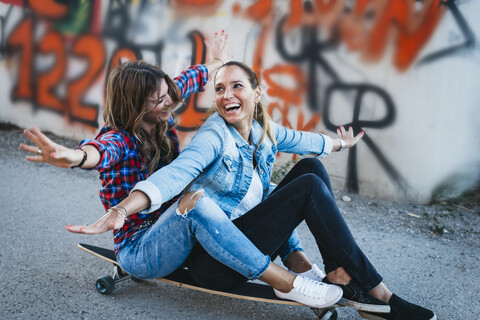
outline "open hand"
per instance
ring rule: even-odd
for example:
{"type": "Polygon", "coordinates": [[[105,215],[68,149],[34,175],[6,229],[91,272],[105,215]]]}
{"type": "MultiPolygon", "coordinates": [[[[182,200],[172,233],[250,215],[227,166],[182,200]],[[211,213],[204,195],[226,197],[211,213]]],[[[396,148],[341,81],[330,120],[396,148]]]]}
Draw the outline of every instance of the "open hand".
{"type": "Polygon", "coordinates": [[[342,126],[339,127],[341,128],[337,128],[337,133],[340,139],[344,141],[345,143],[345,148],[350,148],[357,144],[360,139],[364,136],[364,132],[363,131],[358,134],[359,135],[354,136],[354,133],[352,127],[349,127],[348,131],[342,126]]]}
{"type": "Polygon", "coordinates": [[[207,49],[208,58],[207,61],[212,61],[216,59],[220,61],[223,64],[231,60],[231,56],[228,55],[227,48],[227,42],[228,36],[223,29],[220,34],[215,33],[214,37],[208,41],[206,40],[205,42],[207,49]]]}
{"type": "Polygon", "coordinates": [[[121,228],[124,224],[125,220],[124,216],[120,215],[116,210],[108,210],[105,215],[94,223],[90,225],[67,225],[66,227],[67,231],[74,233],[89,234],[100,234],[106,232],[110,230],[115,230],[121,228]]]}
{"type": "Polygon", "coordinates": [[[63,168],[69,168],[78,163],[79,161],[79,157],[78,152],[82,153],[83,152],[68,148],[54,142],[45,135],[38,129],[34,126],[29,130],[25,129],[24,133],[36,146],[27,145],[22,143],[20,144],[20,148],[25,151],[34,154],[34,156],[26,156],[26,160],[33,162],[42,162],[63,168]]]}

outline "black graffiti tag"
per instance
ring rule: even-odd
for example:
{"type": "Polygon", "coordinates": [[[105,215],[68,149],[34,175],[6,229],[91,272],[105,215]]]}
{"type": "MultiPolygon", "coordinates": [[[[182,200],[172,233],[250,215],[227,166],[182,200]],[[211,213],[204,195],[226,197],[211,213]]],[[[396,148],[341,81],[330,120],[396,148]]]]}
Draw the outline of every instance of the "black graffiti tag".
{"type": "MultiPolygon", "coordinates": [[[[395,121],[395,106],[390,96],[382,88],[368,84],[343,84],[339,83],[331,85],[327,90],[325,96],[324,123],[327,129],[334,131],[341,125],[353,128],[355,135],[367,128],[380,129],[390,126],[395,121]],[[335,124],[330,121],[333,105],[331,101],[333,95],[337,90],[342,93],[353,92],[355,97],[353,107],[353,117],[352,122],[344,124],[335,124]],[[382,101],[386,109],[386,113],[383,119],[373,121],[369,120],[360,120],[361,109],[364,101],[365,94],[374,95],[382,101]]],[[[408,183],[392,165],[366,132],[363,140],[392,180],[405,192],[408,188],[408,183]]],[[[348,161],[347,184],[347,189],[352,192],[359,192],[358,182],[357,159],[357,145],[349,150],[348,161]]]]}

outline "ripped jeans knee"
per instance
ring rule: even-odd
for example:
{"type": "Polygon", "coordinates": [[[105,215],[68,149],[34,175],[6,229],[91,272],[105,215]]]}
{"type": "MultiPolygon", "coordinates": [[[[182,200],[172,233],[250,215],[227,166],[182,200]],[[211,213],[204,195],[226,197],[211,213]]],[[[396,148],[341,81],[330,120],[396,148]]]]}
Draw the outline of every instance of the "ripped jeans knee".
{"type": "Polygon", "coordinates": [[[204,193],[202,189],[201,189],[197,191],[193,191],[189,192],[182,196],[182,197],[179,201],[178,206],[176,210],[176,214],[180,216],[186,217],[186,216],[196,205],[199,200],[203,197],[204,193]]]}

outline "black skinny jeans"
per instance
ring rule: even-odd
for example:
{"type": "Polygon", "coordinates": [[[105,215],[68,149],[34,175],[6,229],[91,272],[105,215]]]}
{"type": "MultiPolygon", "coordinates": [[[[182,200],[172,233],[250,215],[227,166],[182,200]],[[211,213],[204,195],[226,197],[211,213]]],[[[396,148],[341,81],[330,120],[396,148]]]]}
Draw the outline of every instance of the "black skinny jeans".
{"type": "MultiPolygon", "coordinates": [[[[315,239],[323,259],[327,274],[341,266],[367,290],[371,290],[381,282],[382,278],[359,247],[353,237],[336,204],[328,175],[323,165],[318,159],[308,158],[300,161],[296,164],[267,199],[233,222],[250,240],[262,252],[268,255],[274,260],[296,227],[304,220],[315,239]]],[[[225,289],[247,281],[245,277],[217,261],[206,253],[201,246],[197,243],[187,262],[190,273],[195,281],[203,286],[215,289],[225,289]]]]}

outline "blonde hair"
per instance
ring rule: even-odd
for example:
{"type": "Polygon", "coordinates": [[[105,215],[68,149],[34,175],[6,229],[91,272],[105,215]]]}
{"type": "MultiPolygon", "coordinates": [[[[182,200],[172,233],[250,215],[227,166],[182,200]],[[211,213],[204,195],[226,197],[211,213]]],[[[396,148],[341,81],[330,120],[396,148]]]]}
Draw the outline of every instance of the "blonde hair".
{"type": "MultiPolygon", "coordinates": [[[[266,109],[260,100],[259,102],[256,103],[253,118],[258,122],[259,122],[263,129],[262,135],[259,143],[255,151],[256,152],[260,146],[267,135],[274,144],[276,144],[276,140],[274,132],[272,127],[270,123],[271,119],[266,109]]],[[[217,72],[215,76],[215,83],[216,81],[216,76],[220,70],[220,69],[231,66],[235,66],[241,68],[245,73],[252,88],[252,89],[256,89],[259,85],[258,77],[254,71],[247,65],[241,62],[235,61],[229,61],[220,67],[217,72]]],[[[209,111],[210,115],[219,110],[215,104],[209,111]]]]}
{"type": "Polygon", "coordinates": [[[110,74],[107,82],[106,89],[105,105],[103,114],[104,122],[113,129],[117,130],[126,131],[135,137],[139,143],[139,152],[146,162],[150,175],[156,170],[160,161],[170,163],[173,159],[175,148],[175,142],[170,139],[167,135],[168,123],[163,121],[157,124],[153,134],[143,129],[142,125],[144,116],[147,112],[148,99],[159,89],[163,79],[168,84],[168,92],[174,103],[179,102],[178,94],[174,83],[160,68],[142,61],[130,61],[115,68],[110,74]]]}

